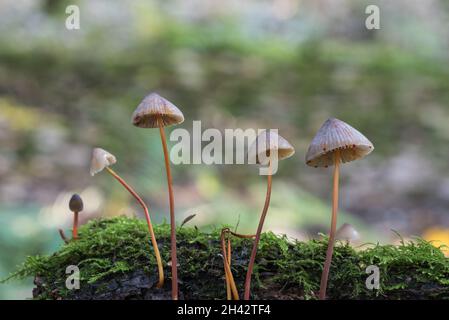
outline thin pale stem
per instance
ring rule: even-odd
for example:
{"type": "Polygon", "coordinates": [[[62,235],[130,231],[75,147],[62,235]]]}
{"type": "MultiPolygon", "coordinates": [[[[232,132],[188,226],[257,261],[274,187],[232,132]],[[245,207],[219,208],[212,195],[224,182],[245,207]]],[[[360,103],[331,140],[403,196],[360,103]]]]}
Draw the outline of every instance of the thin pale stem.
{"type": "Polygon", "coordinates": [[[164,281],[164,273],[163,268],[162,261],[153,229],[149,213],[149,210],[147,206],[137,193],[135,192],[133,188],[126,183],[117,173],[108,167],[106,167],[107,171],[136,199],[143,209],[144,211],[151,239],[152,245],[154,249],[158,267],[159,279],[157,286],[159,288],[163,287],[164,281]]]}
{"type": "Polygon", "coordinates": [[[170,215],[171,237],[171,255],[172,287],[172,300],[178,300],[177,260],[176,237],[176,223],[175,219],[174,196],[172,186],[172,179],[169,161],[169,157],[165,133],[161,119],[158,119],[159,128],[163,149],[165,164],[167,178],[167,182],[169,195],[170,215]]]}
{"type": "Polygon", "coordinates": [[[79,214],[78,212],[74,212],[74,218],[73,222],[72,237],[73,239],[77,239],[78,237],[78,226],[79,214]]]}
{"type": "Polygon", "coordinates": [[[244,300],[249,300],[250,296],[251,283],[251,279],[259,242],[260,241],[260,237],[267,212],[269,207],[271,195],[272,180],[271,165],[271,159],[268,164],[269,166],[269,172],[267,178],[267,189],[265,202],[263,210],[260,219],[253,246],[249,262],[245,281],[244,300]]]}
{"type": "Polygon", "coordinates": [[[334,168],[333,183],[332,212],[331,227],[326,255],[326,258],[321,279],[319,297],[320,300],[325,300],[326,296],[326,292],[328,279],[331,263],[333,253],[333,249],[335,240],[336,227],[337,223],[338,201],[339,197],[339,178],[340,156],[340,152],[341,151],[337,150],[334,155],[334,168]]]}

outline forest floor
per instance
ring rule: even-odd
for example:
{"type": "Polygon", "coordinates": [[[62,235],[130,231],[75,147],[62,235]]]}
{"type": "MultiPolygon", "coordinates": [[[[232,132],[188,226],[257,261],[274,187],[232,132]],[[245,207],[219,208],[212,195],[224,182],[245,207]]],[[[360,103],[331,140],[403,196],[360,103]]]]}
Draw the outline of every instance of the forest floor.
{"type": "MultiPolygon", "coordinates": [[[[165,284],[162,289],[155,288],[158,278],[156,262],[145,221],[133,218],[120,217],[111,219],[94,220],[80,228],[78,240],[63,244],[59,250],[50,256],[39,256],[29,257],[20,268],[5,281],[33,276],[35,285],[32,296],[36,299],[170,299],[170,226],[166,224],[154,226],[157,240],[164,264],[165,284]],[[75,290],[66,289],[66,280],[71,275],[66,273],[66,268],[73,265],[80,269],[80,288],[75,290]]],[[[330,274],[327,294],[329,299],[449,299],[449,261],[440,249],[421,239],[410,242],[402,242],[399,246],[368,244],[355,248],[344,242],[337,242],[334,253],[330,274]],[[379,289],[368,289],[366,283],[371,274],[366,272],[367,267],[372,265],[379,268],[379,289]]],[[[252,299],[316,299],[327,245],[326,239],[302,242],[268,232],[262,235],[252,281],[252,299]]],[[[178,227],[177,232],[179,287],[181,299],[226,299],[223,259],[220,242],[220,229],[206,233],[192,227],[178,227]]],[[[252,239],[232,238],[232,271],[241,295],[252,244],[252,239]]]]}

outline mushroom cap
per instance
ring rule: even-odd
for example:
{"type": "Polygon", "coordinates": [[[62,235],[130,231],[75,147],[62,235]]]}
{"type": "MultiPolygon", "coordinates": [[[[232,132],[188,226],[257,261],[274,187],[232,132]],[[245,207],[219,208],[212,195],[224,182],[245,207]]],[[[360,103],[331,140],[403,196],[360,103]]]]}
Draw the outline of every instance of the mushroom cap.
{"type": "Polygon", "coordinates": [[[319,167],[326,167],[334,164],[334,153],[336,150],[340,150],[341,161],[344,163],[360,159],[372,152],[374,148],[373,144],[360,132],[348,124],[340,120],[334,118],[330,118],[321,127],[312,141],[306,155],[306,164],[310,166],[319,167]]]}
{"type": "Polygon", "coordinates": [[[249,149],[248,154],[249,159],[256,159],[256,163],[266,165],[268,161],[260,162],[269,158],[273,152],[277,152],[277,159],[282,160],[292,156],[295,152],[294,148],[286,139],[279,135],[275,132],[271,130],[266,130],[260,133],[252,144],[249,149]],[[262,159],[260,159],[260,155],[263,155],[262,159]]]}
{"type": "Polygon", "coordinates": [[[155,128],[159,127],[158,123],[158,119],[161,119],[163,127],[182,123],[184,121],[184,117],[181,111],[172,103],[156,93],[151,93],[145,97],[135,110],[132,116],[132,124],[141,128],[155,128]]]}
{"type": "Polygon", "coordinates": [[[69,207],[70,211],[75,212],[81,212],[83,209],[83,202],[81,197],[77,194],[73,194],[69,202],[69,207]]]}
{"type": "Polygon", "coordinates": [[[104,168],[109,166],[115,164],[117,160],[115,156],[103,149],[99,148],[94,148],[92,153],[92,157],[90,170],[90,174],[93,176],[97,173],[101,172],[104,168]]]}
{"type": "Polygon", "coordinates": [[[350,241],[356,241],[360,240],[360,234],[351,224],[345,223],[337,230],[336,235],[336,239],[350,241]]]}

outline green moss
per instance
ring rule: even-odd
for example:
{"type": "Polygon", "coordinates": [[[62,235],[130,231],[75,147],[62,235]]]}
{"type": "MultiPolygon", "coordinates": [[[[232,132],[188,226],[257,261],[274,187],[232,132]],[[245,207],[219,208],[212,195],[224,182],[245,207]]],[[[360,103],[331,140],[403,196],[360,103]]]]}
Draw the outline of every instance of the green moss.
{"type": "MultiPolygon", "coordinates": [[[[56,289],[60,298],[70,298],[73,293],[65,289],[66,267],[74,264],[80,268],[81,286],[97,285],[93,290],[93,295],[108,291],[108,284],[114,279],[139,271],[156,279],[157,269],[146,225],[142,220],[120,217],[106,220],[93,220],[79,229],[79,240],[63,245],[59,251],[50,256],[29,257],[23,265],[9,279],[37,276],[45,280],[45,285],[36,298],[54,298],[53,293],[56,289]]],[[[404,243],[398,246],[388,245],[371,245],[362,250],[357,250],[344,243],[336,243],[327,294],[332,298],[351,299],[403,299],[412,297],[431,298],[449,298],[449,261],[440,250],[424,240],[418,239],[414,242],[404,243]],[[364,271],[368,265],[377,265],[380,270],[380,290],[368,290],[364,284],[368,276],[364,271]]],[[[327,245],[326,240],[296,241],[269,232],[262,235],[254,272],[253,293],[255,298],[296,298],[313,299],[319,288],[320,278],[327,245]]],[[[186,298],[225,298],[224,276],[218,229],[206,234],[194,228],[182,227],[177,230],[180,288],[186,298]]],[[[238,287],[243,287],[247,263],[252,243],[249,239],[232,239],[232,268],[238,287]]],[[[164,264],[165,272],[169,276],[170,228],[168,224],[154,226],[164,264]]],[[[166,289],[170,289],[170,282],[167,278],[166,289]]]]}

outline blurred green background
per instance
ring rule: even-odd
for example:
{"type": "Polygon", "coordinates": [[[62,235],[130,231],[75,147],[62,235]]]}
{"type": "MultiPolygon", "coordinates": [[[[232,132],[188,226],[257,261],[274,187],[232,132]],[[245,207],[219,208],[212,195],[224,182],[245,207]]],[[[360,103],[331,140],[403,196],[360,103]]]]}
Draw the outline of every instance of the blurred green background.
{"type": "MultiPolygon", "coordinates": [[[[80,193],[86,203],[81,222],[97,217],[124,214],[142,216],[139,207],[120,185],[104,172],[91,178],[89,170],[91,148],[99,146],[111,152],[119,159],[114,169],[133,185],[151,206],[154,222],[168,220],[168,203],[161,145],[157,130],[143,130],[131,126],[131,114],[143,97],[151,91],[156,91],[177,105],[187,120],[180,126],[191,131],[193,120],[201,120],[203,128],[275,128],[297,148],[295,156],[281,163],[274,179],[272,201],[265,228],[304,240],[328,231],[330,220],[331,169],[312,169],[303,163],[307,146],[322,123],[329,117],[336,117],[356,127],[374,143],[376,150],[365,160],[343,165],[341,176],[341,208],[338,224],[351,223],[360,231],[363,241],[396,242],[392,228],[406,237],[418,236],[449,243],[449,124],[449,2],[442,0],[353,1],[343,0],[261,0],[231,1],[209,0],[123,1],[1,0],[0,5],[0,277],[5,278],[28,255],[50,253],[62,244],[56,229],[62,227],[69,231],[72,217],[67,204],[72,192],[80,193]],[[81,30],[65,29],[65,7],[70,4],[78,5],[81,12],[81,30]],[[380,7],[380,30],[367,30],[365,9],[370,3],[380,7]]],[[[265,195],[265,179],[258,175],[257,167],[246,165],[180,165],[173,168],[178,223],[191,214],[197,214],[189,224],[205,229],[224,224],[237,225],[241,233],[254,233],[265,195]]],[[[31,297],[32,280],[0,285],[0,299],[31,297]]]]}

